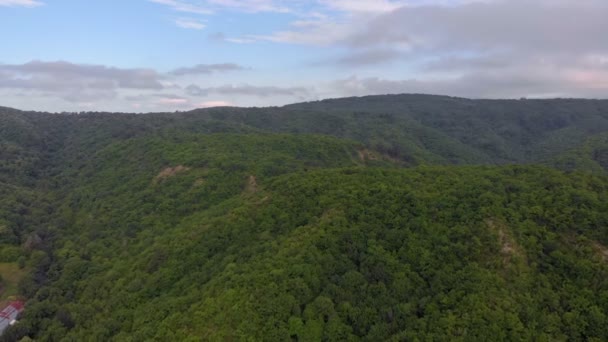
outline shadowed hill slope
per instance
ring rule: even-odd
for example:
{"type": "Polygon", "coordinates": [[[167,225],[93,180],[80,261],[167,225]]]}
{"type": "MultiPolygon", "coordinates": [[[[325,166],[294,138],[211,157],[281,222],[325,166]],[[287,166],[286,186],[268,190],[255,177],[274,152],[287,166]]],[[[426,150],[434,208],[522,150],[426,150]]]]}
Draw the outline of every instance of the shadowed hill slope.
{"type": "MultiPolygon", "coordinates": [[[[586,140],[608,132],[608,100],[561,99],[545,100],[477,100],[425,95],[387,95],[327,100],[290,105],[283,107],[255,108],[238,108],[228,107],[204,109],[181,113],[157,113],[144,115],[99,113],[89,113],[81,115],[29,113],[2,109],[23,122],[23,130],[7,128],[8,136],[22,134],[21,141],[41,141],[23,136],[32,132],[53,132],[44,134],[44,144],[54,146],[52,141],[63,137],[70,140],[69,146],[81,146],[97,149],[112,139],[123,139],[149,134],[169,134],[182,131],[198,133],[222,132],[229,133],[260,132],[324,134],[358,141],[370,148],[403,160],[411,164],[427,163],[436,164],[494,164],[517,163],[547,163],[569,150],[582,147],[586,140]]],[[[72,151],[68,154],[73,156],[77,151],[72,151]]]]}

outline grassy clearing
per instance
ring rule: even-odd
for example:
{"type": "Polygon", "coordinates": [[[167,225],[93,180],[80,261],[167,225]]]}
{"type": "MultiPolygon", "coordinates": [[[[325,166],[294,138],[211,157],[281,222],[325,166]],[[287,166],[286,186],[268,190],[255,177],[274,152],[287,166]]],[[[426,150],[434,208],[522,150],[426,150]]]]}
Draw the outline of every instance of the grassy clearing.
{"type": "Polygon", "coordinates": [[[18,264],[16,263],[0,263],[0,273],[2,280],[3,285],[0,291],[0,301],[4,301],[17,294],[17,287],[20,280],[26,275],[27,271],[26,269],[19,269],[18,264]]]}

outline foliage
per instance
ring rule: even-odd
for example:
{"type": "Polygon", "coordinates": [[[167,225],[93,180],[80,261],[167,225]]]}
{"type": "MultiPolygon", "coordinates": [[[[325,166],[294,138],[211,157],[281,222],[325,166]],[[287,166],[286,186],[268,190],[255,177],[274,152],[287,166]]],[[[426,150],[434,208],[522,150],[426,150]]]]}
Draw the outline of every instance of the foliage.
{"type": "Polygon", "coordinates": [[[582,169],[597,173],[603,173],[608,171],[608,133],[604,133],[602,134],[594,135],[589,138],[581,145],[567,151],[552,159],[549,164],[564,170],[571,170],[582,169]]]}
{"type": "Polygon", "coordinates": [[[9,272],[0,272],[5,281],[17,273],[20,296],[28,302],[22,318],[0,340],[76,341],[87,340],[292,340],[303,341],[366,340],[608,340],[608,177],[605,172],[607,106],[604,101],[565,100],[477,101],[453,98],[406,95],[325,101],[264,109],[219,108],[184,113],[137,115],[104,113],[48,114],[0,109],[0,261],[9,272]],[[545,163],[568,171],[533,165],[455,166],[450,164],[506,164],[545,163]]]}

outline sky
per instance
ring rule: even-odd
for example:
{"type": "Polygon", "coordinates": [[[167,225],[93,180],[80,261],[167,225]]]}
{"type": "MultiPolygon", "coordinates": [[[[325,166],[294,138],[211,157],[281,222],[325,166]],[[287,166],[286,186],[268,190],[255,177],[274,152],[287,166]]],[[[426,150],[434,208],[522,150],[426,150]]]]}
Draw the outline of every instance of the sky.
{"type": "Polygon", "coordinates": [[[563,97],[608,98],[608,0],[148,0],[0,0],[0,106],[52,112],[111,111],[142,112],[171,111],[218,106],[271,106],[337,97],[405,93],[423,93],[475,98],[540,98],[563,97]]]}

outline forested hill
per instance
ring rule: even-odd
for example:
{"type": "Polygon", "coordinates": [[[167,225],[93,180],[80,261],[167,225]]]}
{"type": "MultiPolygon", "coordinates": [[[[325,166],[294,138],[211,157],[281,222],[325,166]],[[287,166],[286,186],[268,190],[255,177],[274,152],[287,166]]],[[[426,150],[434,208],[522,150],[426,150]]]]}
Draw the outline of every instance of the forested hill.
{"type": "MultiPolygon", "coordinates": [[[[335,99],[291,105],[285,108],[330,113],[351,113],[355,116],[367,113],[373,113],[388,120],[403,121],[405,126],[410,120],[412,128],[418,125],[425,127],[413,135],[422,147],[440,156],[449,162],[458,163],[477,161],[495,163],[525,163],[550,162],[557,155],[586,144],[591,140],[605,137],[608,130],[608,100],[559,99],[539,100],[473,100],[460,98],[424,95],[389,95],[353,98],[335,99]],[[466,146],[466,156],[454,155],[456,152],[444,150],[451,144],[461,144],[466,146]]],[[[606,159],[608,155],[598,145],[597,159],[606,159]]],[[[566,167],[573,167],[572,163],[566,167]]]]}
{"type": "Polygon", "coordinates": [[[42,113],[17,113],[12,110],[0,109],[2,113],[8,112],[22,120],[28,133],[32,125],[47,133],[45,144],[61,135],[74,139],[83,138],[84,143],[96,146],[113,138],[127,138],[149,133],[182,130],[201,133],[218,132],[245,132],[306,133],[329,135],[358,141],[373,149],[412,164],[484,164],[541,163],[571,170],[579,167],[596,171],[604,169],[608,158],[605,140],[608,129],[608,100],[561,99],[541,100],[478,100],[426,95],[387,95],[328,100],[267,108],[236,108],[230,107],[203,109],[188,112],[139,115],[110,113],[87,113],[83,115],[46,115],[42,113]],[[48,133],[49,127],[53,129],[52,135],[48,133]]]}
{"type": "Polygon", "coordinates": [[[0,337],[0,341],[173,341],[358,341],[475,340],[608,341],[608,102],[588,100],[477,100],[421,95],[397,95],[339,99],[268,108],[215,108],[175,113],[132,114],[110,113],[54,114],[22,111],[0,107],[0,305],[14,297],[27,302],[21,321],[0,337]]]}

